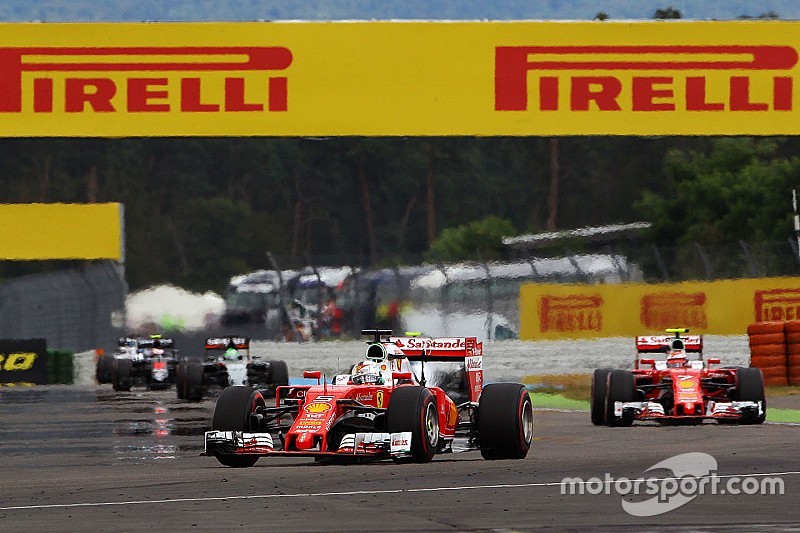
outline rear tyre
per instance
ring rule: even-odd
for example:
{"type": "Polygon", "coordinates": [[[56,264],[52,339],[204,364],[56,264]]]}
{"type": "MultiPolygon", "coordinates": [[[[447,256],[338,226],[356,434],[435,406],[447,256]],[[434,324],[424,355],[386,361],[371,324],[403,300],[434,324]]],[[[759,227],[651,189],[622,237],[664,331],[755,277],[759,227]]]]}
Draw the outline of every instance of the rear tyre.
{"type": "MultiPolygon", "coordinates": [[[[219,431],[251,431],[250,416],[258,408],[266,405],[263,397],[260,392],[253,388],[240,386],[233,386],[223,390],[217,400],[214,411],[212,422],[212,429],[219,431]]],[[[252,455],[216,455],[217,460],[223,465],[238,468],[252,467],[260,457],[252,455]]]]}
{"type": "Polygon", "coordinates": [[[130,391],[132,384],[132,376],[133,370],[132,361],[129,359],[114,359],[112,370],[112,386],[115,391],[130,391]]]}
{"type": "Polygon", "coordinates": [[[204,371],[203,364],[197,360],[190,360],[186,362],[184,373],[184,399],[192,401],[202,401],[204,392],[204,371]]]}
{"type": "Polygon", "coordinates": [[[112,375],[114,358],[110,355],[102,355],[97,359],[96,370],[96,379],[99,384],[107,384],[112,382],[112,375]]]}
{"type": "Polygon", "coordinates": [[[622,416],[616,416],[614,410],[615,402],[633,402],[635,399],[635,387],[634,376],[630,371],[620,370],[612,370],[608,375],[605,408],[606,419],[605,420],[606,424],[613,427],[627,427],[633,424],[634,418],[632,414],[623,412],[622,416]]]}
{"type": "Polygon", "coordinates": [[[525,386],[517,383],[493,383],[485,386],[481,394],[477,413],[478,433],[482,455],[486,460],[509,459],[524,459],[530,448],[533,435],[533,410],[530,396],[525,386]]]}
{"type": "Polygon", "coordinates": [[[591,388],[591,420],[593,424],[598,426],[605,424],[606,408],[605,404],[607,391],[608,377],[612,369],[595,369],[592,377],[591,388]]]}
{"type": "Polygon", "coordinates": [[[386,414],[386,429],[388,433],[407,432],[412,432],[411,447],[412,461],[419,463],[426,463],[432,459],[439,445],[439,421],[436,401],[434,396],[427,388],[416,386],[406,386],[397,388],[392,392],[386,414]]]}
{"type": "Polygon", "coordinates": [[[766,403],[763,379],[761,370],[757,368],[739,368],[737,371],[737,386],[735,394],[735,399],[739,401],[746,401],[761,402],[762,408],[762,413],[740,419],[740,424],[760,424],[764,422],[766,417],[766,403]]]}

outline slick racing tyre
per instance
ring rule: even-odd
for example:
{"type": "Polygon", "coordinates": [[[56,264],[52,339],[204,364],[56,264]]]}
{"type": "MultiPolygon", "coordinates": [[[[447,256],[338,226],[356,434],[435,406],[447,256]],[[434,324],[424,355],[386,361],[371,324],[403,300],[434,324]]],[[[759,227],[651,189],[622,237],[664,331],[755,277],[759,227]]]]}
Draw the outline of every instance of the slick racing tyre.
{"type": "Polygon", "coordinates": [[[275,387],[280,386],[285,386],[289,384],[289,375],[287,363],[281,360],[270,360],[270,366],[272,381],[275,387]]]}
{"type": "Polygon", "coordinates": [[[623,427],[633,425],[634,418],[632,414],[624,413],[620,416],[615,416],[615,402],[632,402],[635,398],[635,387],[634,376],[630,371],[620,370],[612,370],[608,375],[606,399],[605,406],[606,424],[613,427],[623,427]]]}
{"type": "Polygon", "coordinates": [[[478,433],[481,449],[481,455],[487,460],[506,459],[524,459],[530,448],[533,435],[533,410],[530,396],[525,386],[517,383],[494,383],[485,386],[481,394],[478,409],[478,433]]]}
{"type": "Polygon", "coordinates": [[[411,447],[412,461],[419,463],[426,463],[432,459],[439,445],[439,420],[437,406],[434,395],[425,387],[413,386],[403,386],[396,389],[392,392],[386,414],[386,429],[388,433],[407,432],[412,432],[411,447]]]}
{"type": "Polygon", "coordinates": [[[183,378],[184,382],[184,399],[192,401],[202,401],[204,392],[204,370],[202,362],[197,360],[188,360],[185,365],[183,378]]]}
{"type": "MultiPolygon", "coordinates": [[[[241,386],[233,386],[223,390],[217,400],[214,411],[212,422],[212,429],[219,431],[251,431],[250,416],[259,407],[265,407],[265,401],[260,392],[253,388],[241,386]]],[[[252,455],[216,455],[217,460],[222,464],[230,467],[243,468],[253,466],[260,457],[252,455]]]]}
{"type": "Polygon", "coordinates": [[[741,419],[740,423],[745,424],[760,424],[764,422],[766,417],[766,403],[763,379],[761,370],[757,368],[739,368],[737,371],[737,385],[735,393],[735,399],[739,401],[745,401],[762,402],[762,414],[757,414],[750,417],[741,419]]]}
{"type": "Polygon", "coordinates": [[[605,425],[605,414],[606,410],[605,405],[608,376],[612,369],[595,369],[592,377],[591,388],[591,420],[594,425],[605,425]]]}
{"type": "Polygon", "coordinates": [[[131,389],[133,378],[132,379],[133,369],[132,361],[129,359],[114,359],[112,371],[112,386],[115,391],[128,391],[131,389]]]}
{"type": "Polygon", "coordinates": [[[106,384],[112,382],[112,376],[114,360],[113,355],[103,355],[99,356],[96,366],[96,379],[99,384],[106,384]]]}
{"type": "Polygon", "coordinates": [[[180,360],[176,362],[175,373],[175,384],[177,399],[185,399],[185,366],[188,362],[185,360],[180,360]]]}

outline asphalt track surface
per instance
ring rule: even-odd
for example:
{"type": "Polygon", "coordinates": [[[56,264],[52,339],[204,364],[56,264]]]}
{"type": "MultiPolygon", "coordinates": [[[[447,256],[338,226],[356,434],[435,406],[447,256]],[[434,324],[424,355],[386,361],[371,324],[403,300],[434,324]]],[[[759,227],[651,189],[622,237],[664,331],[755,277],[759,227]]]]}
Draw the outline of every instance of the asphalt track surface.
{"type": "Polygon", "coordinates": [[[49,386],[26,390],[0,389],[0,472],[4,489],[0,495],[0,531],[176,531],[250,529],[262,531],[527,531],[549,528],[554,530],[725,531],[781,531],[800,521],[800,425],[664,427],[645,425],[628,428],[592,427],[587,413],[536,410],[534,444],[525,461],[484,461],[477,451],[438,456],[429,464],[370,463],[341,466],[316,464],[310,459],[262,459],[251,469],[224,468],[212,458],[200,456],[203,436],[213,411],[214,399],[198,403],[176,401],[173,391],[116,394],[107,386],[49,386]],[[703,495],[674,511],[651,517],[635,517],[623,511],[620,494],[582,495],[561,494],[560,482],[566,476],[603,478],[605,473],[634,479],[649,476],[669,477],[670,472],[646,472],[649,467],[678,453],[707,452],[718,461],[718,476],[761,476],[781,473],[784,495],[703,495]]]}

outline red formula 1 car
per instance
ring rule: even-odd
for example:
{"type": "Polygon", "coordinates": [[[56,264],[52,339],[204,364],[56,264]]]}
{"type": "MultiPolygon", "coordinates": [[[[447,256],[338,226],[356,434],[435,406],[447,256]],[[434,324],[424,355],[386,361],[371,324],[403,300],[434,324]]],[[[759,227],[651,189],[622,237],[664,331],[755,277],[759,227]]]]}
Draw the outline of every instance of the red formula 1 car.
{"type": "Polygon", "coordinates": [[[438,453],[479,449],[485,459],[525,458],[530,447],[533,430],[533,410],[528,392],[523,385],[515,383],[494,383],[483,386],[482,345],[474,337],[450,338],[391,337],[389,330],[363,330],[363,334],[375,337],[368,345],[365,360],[355,365],[350,374],[338,375],[328,384],[319,371],[305,372],[305,377],[319,380],[316,385],[278,387],[275,405],[270,407],[258,391],[248,387],[232,387],[225,389],[217,400],[211,430],[205,433],[205,455],[215,456],[224,466],[249,467],[263,456],[308,456],[323,459],[392,459],[399,461],[428,462],[438,453]],[[436,364],[448,362],[462,364],[468,392],[466,401],[456,404],[441,387],[426,386],[426,373],[431,374],[436,364]]]}
{"type": "Polygon", "coordinates": [[[760,424],[766,419],[766,405],[762,374],[758,368],[719,367],[719,358],[702,359],[703,340],[701,335],[680,335],[689,332],[682,327],[665,330],[675,335],[640,336],[636,338],[637,355],[633,371],[605,369],[596,369],[593,374],[591,400],[591,420],[595,425],[630,426],[637,420],[687,424],[700,423],[707,418],[723,423],[760,424]],[[665,361],[652,358],[654,353],[666,354],[665,361]]]}

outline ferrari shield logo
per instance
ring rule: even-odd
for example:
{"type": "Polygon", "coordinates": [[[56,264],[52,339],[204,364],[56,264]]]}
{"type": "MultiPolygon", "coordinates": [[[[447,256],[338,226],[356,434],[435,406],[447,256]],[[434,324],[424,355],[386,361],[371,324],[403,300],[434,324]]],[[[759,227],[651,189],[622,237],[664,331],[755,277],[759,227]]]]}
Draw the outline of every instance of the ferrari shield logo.
{"type": "Polygon", "coordinates": [[[384,401],[384,391],[382,390],[378,390],[376,394],[376,397],[377,407],[383,407],[384,401]]]}

